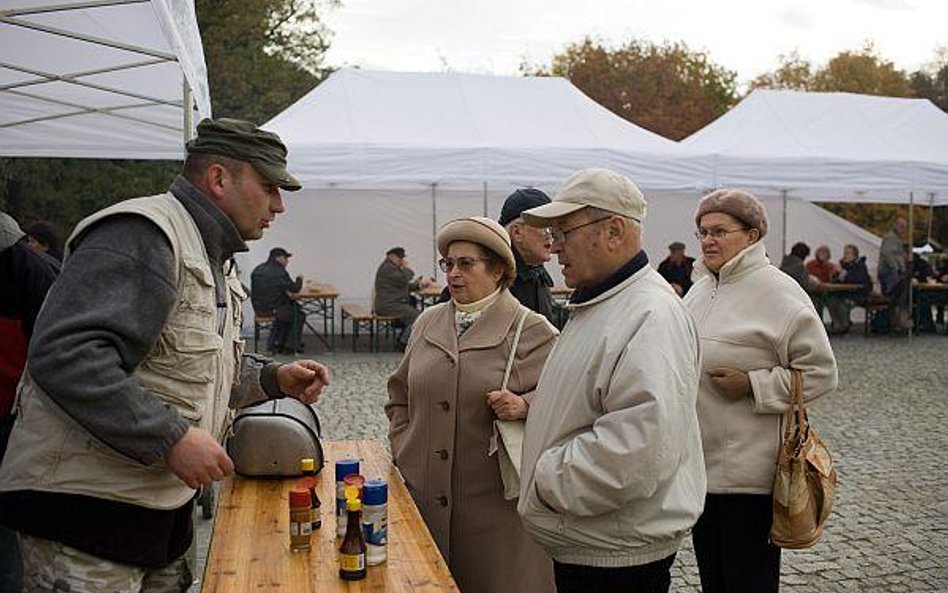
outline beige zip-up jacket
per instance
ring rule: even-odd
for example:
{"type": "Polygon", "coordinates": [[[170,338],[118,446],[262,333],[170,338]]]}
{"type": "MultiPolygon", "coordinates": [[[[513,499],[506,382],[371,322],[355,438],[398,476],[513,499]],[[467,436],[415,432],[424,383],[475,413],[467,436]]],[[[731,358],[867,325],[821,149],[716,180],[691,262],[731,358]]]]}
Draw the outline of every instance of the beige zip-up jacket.
{"type": "Polygon", "coordinates": [[[565,563],[604,567],[638,566],[662,559],[676,552],[682,540],[702,512],[705,493],[705,478],[695,404],[698,389],[699,351],[696,326],[667,282],[648,264],[618,285],[582,304],[571,305],[571,317],[545,364],[526,423],[523,447],[521,492],[518,510],[527,529],[553,559],[565,563]]]}
{"type": "Polygon", "coordinates": [[[696,271],[702,275],[683,300],[694,316],[701,341],[702,371],[698,400],[698,411],[710,493],[749,493],[766,494],[772,491],[779,445],[782,438],[781,420],[789,401],[789,367],[803,372],[805,401],[811,401],[835,390],[838,381],[836,362],[825,330],[807,293],[790,277],[772,265],[766,255],[764,243],[758,242],[743,250],[723,266],[717,278],[701,263],[696,264],[696,271]],[[754,397],[732,402],[715,393],[707,374],[708,369],[721,366],[732,367],[748,372],[754,397]]]}

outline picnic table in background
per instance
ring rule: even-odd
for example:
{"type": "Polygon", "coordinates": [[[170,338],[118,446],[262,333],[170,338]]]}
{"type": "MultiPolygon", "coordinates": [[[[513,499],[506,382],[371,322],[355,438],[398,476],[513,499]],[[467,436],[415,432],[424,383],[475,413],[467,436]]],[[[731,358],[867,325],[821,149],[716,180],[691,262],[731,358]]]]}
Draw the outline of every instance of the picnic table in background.
{"type": "Polygon", "coordinates": [[[335,346],[335,301],[341,294],[333,285],[313,282],[307,282],[302,290],[294,296],[307,315],[306,325],[314,335],[325,345],[328,350],[333,351],[335,346]],[[320,333],[314,323],[318,323],[320,319],[322,323],[322,332],[320,333]]]}

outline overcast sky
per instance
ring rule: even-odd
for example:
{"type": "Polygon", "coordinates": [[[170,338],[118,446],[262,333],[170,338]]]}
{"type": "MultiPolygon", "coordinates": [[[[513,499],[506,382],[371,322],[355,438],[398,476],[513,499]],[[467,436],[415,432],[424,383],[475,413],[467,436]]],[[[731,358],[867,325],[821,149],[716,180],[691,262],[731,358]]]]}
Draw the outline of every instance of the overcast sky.
{"type": "Polygon", "coordinates": [[[715,63],[737,72],[740,84],[778,66],[778,56],[794,51],[819,66],[841,50],[860,48],[865,40],[873,40],[880,55],[911,73],[933,60],[936,46],[948,46],[948,0],[342,0],[343,5],[327,15],[325,21],[334,34],[326,62],[332,66],[357,65],[368,68],[408,71],[456,71],[515,75],[521,62],[549,64],[550,58],[570,43],[588,36],[615,45],[635,37],[652,41],[683,41],[693,50],[707,51],[715,63]]]}

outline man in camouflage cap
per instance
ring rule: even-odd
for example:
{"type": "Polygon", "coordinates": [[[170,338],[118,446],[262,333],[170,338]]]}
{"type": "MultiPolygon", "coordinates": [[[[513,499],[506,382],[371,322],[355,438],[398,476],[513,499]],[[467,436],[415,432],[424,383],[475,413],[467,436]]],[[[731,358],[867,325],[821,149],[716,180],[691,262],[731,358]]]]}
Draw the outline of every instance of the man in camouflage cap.
{"type": "Polygon", "coordinates": [[[242,352],[240,305],[245,295],[230,263],[233,253],[248,250],[245,241],[259,238],[284,208],[280,189],[297,190],[301,184],[286,171],[286,148],[277,136],[247,122],[223,119],[201,121],[181,173],[165,194],[124,201],[89,216],[79,224],[67,242],[65,264],[37,320],[26,373],[20,387],[19,412],[0,474],[0,505],[5,523],[21,533],[25,590],[114,591],[186,591],[192,580],[185,553],[192,541],[192,502],[196,491],[233,472],[233,463],[219,442],[225,432],[228,402],[237,407],[286,396],[313,403],[329,380],[328,370],[312,359],[282,364],[242,352]]]}

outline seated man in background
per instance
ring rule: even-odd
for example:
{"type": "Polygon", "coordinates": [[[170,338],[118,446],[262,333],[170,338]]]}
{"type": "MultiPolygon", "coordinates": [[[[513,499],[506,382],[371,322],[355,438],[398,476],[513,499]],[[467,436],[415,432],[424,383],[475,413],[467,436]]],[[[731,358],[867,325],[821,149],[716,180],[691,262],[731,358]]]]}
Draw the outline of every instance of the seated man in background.
{"type": "Polygon", "coordinates": [[[421,277],[415,277],[415,273],[408,265],[405,248],[401,247],[394,247],[387,251],[385,258],[377,270],[374,286],[374,298],[373,309],[375,314],[397,317],[402,325],[402,329],[398,337],[397,345],[400,350],[404,350],[409,340],[412,325],[420,312],[415,306],[412,291],[427,287],[431,282],[421,277]]]}
{"type": "Polygon", "coordinates": [[[692,284],[691,278],[695,259],[685,255],[685,246],[682,242],[675,241],[668,246],[669,254],[658,266],[658,272],[673,288],[678,296],[683,297],[688,291],[692,284]]]}
{"type": "Polygon", "coordinates": [[[251,300],[256,315],[275,315],[266,350],[271,353],[284,352],[288,353],[303,352],[302,329],[305,318],[305,313],[300,305],[292,297],[302,289],[303,277],[298,275],[294,281],[286,270],[291,254],[281,247],[276,247],[271,250],[267,261],[257,266],[251,274],[251,300]]]}

